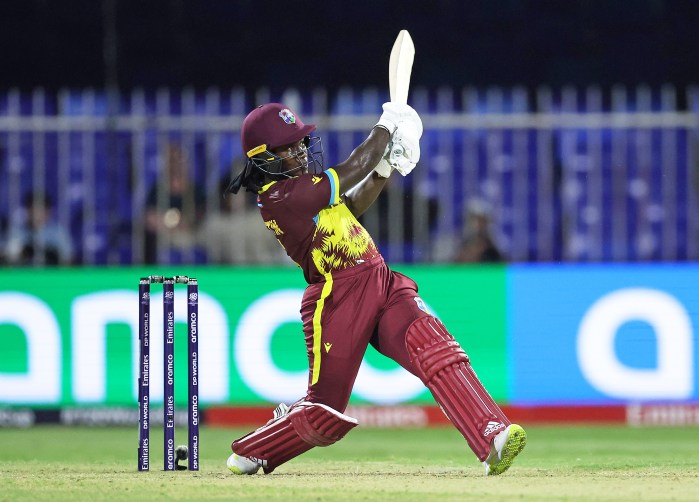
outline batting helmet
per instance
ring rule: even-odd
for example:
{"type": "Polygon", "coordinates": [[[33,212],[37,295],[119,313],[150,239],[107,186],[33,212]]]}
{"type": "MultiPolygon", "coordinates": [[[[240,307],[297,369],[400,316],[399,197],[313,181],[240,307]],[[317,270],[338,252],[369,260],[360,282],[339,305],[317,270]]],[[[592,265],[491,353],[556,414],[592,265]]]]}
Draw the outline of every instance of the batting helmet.
{"type": "Polygon", "coordinates": [[[281,180],[289,177],[300,169],[309,169],[312,164],[315,173],[323,170],[321,138],[310,138],[310,133],[316,130],[315,124],[304,124],[298,116],[286,105],[279,103],[268,103],[257,107],[245,117],[241,130],[241,141],[247,160],[244,168],[229,185],[227,192],[237,193],[242,186],[249,191],[258,192],[266,179],[281,180]],[[286,172],[282,170],[283,158],[271,153],[272,149],[295,143],[304,139],[304,144],[307,149],[305,163],[286,172]]]}
{"type": "Polygon", "coordinates": [[[304,124],[300,118],[286,105],[279,103],[268,103],[257,107],[248,114],[244,120],[241,131],[241,140],[244,151],[248,156],[251,151],[262,145],[266,145],[268,150],[300,141],[316,129],[314,124],[304,124]]]}

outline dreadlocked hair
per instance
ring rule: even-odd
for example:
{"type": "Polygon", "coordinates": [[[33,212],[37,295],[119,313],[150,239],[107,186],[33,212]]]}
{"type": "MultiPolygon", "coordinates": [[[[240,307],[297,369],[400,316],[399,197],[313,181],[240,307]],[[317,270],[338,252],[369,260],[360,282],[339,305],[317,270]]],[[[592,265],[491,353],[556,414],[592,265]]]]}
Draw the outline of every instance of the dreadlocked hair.
{"type": "Polygon", "coordinates": [[[247,159],[244,179],[242,184],[248,192],[258,193],[264,185],[266,180],[265,172],[258,168],[253,159],[247,159]]]}

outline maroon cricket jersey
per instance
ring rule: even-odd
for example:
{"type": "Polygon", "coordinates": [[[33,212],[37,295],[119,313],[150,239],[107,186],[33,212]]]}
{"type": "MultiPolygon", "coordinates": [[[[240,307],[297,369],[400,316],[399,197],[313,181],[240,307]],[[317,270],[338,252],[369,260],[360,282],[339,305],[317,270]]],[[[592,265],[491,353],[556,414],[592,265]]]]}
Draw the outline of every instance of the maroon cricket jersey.
{"type": "Polygon", "coordinates": [[[258,203],[265,225],[272,231],[291,259],[302,268],[306,280],[309,284],[323,281],[327,275],[365,262],[379,255],[373,240],[342,200],[337,174],[332,168],[318,175],[306,174],[286,180],[270,183],[264,186],[258,196],[258,203]]]}

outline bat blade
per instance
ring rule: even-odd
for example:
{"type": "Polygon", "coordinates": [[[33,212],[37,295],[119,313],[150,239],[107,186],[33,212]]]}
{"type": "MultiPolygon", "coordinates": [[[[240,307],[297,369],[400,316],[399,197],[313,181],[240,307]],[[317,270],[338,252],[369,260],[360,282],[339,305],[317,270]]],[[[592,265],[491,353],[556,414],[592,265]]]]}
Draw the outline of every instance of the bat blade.
{"type": "Polygon", "coordinates": [[[407,30],[401,30],[398,35],[395,41],[390,55],[389,66],[389,88],[391,101],[406,104],[407,100],[415,51],[414,45],[411,37],[407,30]]]}

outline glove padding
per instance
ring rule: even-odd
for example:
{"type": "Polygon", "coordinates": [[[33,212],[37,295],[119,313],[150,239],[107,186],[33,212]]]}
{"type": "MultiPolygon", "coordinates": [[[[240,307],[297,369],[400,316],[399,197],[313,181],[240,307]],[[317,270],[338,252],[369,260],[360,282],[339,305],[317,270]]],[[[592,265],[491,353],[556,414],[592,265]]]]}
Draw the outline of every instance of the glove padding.
{"type": "Polygon", "coordinates": [[[419,126],[419,134],[422,135],[422,124],[419,116],[413,108],[406,104],[391,102],[385,102],[382,107],[384,111],[376,125],[386,128],[392,136],[400,123],[407,121],[415,123],[418,128],[419,126]]]}
{"type": "Polygon", "coordinates": [[[385,178],[389,178],[393,168],[387,159],[389,158],[390,153],[392,145],[392,141],[389,140],[386,146],[383,156],[379,162],[375,167],[374,170],[380,177],[385,178]]]}
{"type": "Polygon", "coordinates": [[[393,168],[389,162],[383,157],[373,170],[381,177],[384,178],[389,178],[393,168]]]}
{"type": "Polygon", "coordinates": [[[410,173],[419,160],[420,155],[419,140],[423,132],[423,127],[421,119],[415,110],[407,104],[388,102],[383,105],[384,112],[376,125],[387,128],[391,134],[391,139],[387,146],[382,159],[374,169],[380,177],[388,178],[395,167],[404,177],[410,173]]]}
{"type": "Polygon", "coordinates": [[[392,168],[396,169],[401,175],[406,176],[414,169],[420,158],[420,147],[419,142],[422,132],[422,126],[420,121],[419,126],[413,121],[406,121],[398,124],[398,127],[393,135],[388,155],[384,157],[392,168]]]}

